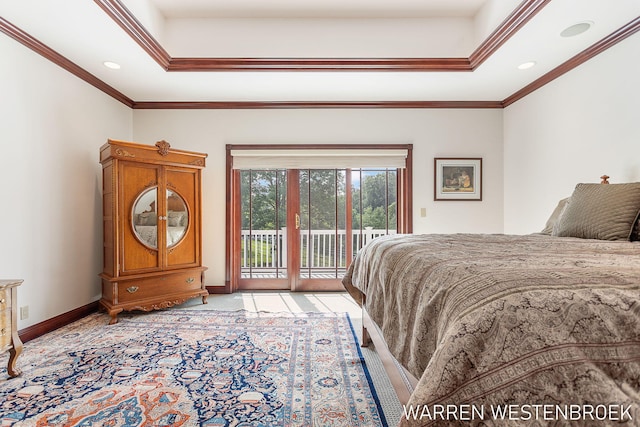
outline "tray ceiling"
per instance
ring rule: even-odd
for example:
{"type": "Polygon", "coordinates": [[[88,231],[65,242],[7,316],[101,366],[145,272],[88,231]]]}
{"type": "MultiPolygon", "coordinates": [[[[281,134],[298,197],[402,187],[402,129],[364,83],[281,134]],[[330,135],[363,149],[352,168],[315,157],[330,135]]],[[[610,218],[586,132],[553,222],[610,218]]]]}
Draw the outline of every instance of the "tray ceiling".
{"type": "Polygon", "coordinates": [[[358,105],[391,104],[409,106],[421,103],[457,103],[493,107],[577,58],[600,44],[606,47],[635,33],[640,26],[640,3],[636,0],[616,0],[616,7],[600,0],[467,0],[270,0],[69,0],[23,0],[0,3],[0,30],[33,48],[36,43],[52,51],[44,56],[60,56],[100,82],[131,105],[151,107],[153,103],[263,103],[301,105],[305,103],[358,105]],[[590,30],[570,38],[559,34],[570,25],[591,22],[590,30]],[[114,61],[122,66],[117,71],[104,67],[103,61],[114,61]],[[530,61],[537,63],[531,69],[519,70],[517,65],[530,61]]]}

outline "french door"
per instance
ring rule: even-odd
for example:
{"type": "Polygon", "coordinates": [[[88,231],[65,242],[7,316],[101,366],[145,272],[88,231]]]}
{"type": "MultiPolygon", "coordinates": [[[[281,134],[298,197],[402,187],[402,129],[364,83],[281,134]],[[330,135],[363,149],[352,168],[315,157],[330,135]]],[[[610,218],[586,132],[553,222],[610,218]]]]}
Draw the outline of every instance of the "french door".
{"type": "Polygon", "coordinates": [[[341,281],[347,268],[359,249],[376,236],[409,231],[407,227],[406,203],[402,197],[407,195],[406,185],[400,185],[407,178],[406,171],[395,168],[248,168],[228,170],[230,182],[227,209],[229,222],[227,242],[229,252],[226,291],[231,292],[241,289],[308,291],[344,290],[341,281]]]}

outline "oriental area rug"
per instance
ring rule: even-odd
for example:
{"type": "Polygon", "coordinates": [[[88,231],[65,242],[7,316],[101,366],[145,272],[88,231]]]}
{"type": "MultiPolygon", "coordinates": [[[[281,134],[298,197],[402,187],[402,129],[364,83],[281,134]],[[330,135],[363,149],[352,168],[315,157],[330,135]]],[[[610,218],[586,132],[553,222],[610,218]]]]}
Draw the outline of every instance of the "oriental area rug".
{"type": "Polygon", "coordinates": [[[387,426],[386,422],[347,314],[325,313],[274,313],[239,311],[170,310],[141,314],[120,314],[118,324],[107,326],[109,316],[97,313],[27,343],[17,363],[23,375],[10,379],[0,370],[0,425],[5,426],[277,426],[387,426]]]}

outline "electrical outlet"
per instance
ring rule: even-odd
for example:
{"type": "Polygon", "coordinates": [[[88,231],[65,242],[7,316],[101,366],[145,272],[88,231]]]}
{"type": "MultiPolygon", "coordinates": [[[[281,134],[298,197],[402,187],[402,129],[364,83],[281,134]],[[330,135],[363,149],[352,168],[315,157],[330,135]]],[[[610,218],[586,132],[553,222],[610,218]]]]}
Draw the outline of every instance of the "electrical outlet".
{"type": "Polygon", "coordinates": [[[23,320],[28,318],[29,316],[29,307],[27,306],[24,306],[20,307],[20,320],[23,320]]]}

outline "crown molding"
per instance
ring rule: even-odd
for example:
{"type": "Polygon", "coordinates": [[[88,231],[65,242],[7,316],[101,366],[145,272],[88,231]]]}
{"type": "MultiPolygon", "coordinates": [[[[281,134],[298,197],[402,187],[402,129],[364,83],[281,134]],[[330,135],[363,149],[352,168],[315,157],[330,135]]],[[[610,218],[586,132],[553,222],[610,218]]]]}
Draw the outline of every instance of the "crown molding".
{"type": "Polygon", "coordinates": [[[0,16],[0,31],[15,40],[132,109],[282,109],[361,108],[419,109],[438,108],[505,108],[618,43],[640,30],[640,17],[636,18],[533,82],[501,101],[346,101],[324,102],[307,101],[263,102],[234,102],[230,101],[206,102],[136,102],[104,82],[9,22],[0,16]]]}
{"type": "Polygon", "coordinates": [[[637,17],[617,30],[571,58],[565,62],[521,89],[502,101],[503,106],[506,107],[512,104],[559,77],[589,60],[640,30],[640,17],[637,17]]]}
{"type": "Polygon", "coordinates": [[[134,102],[132,109],[338,109],[342,108],[347,109],[428,109],[432,108],[449,109],[482,109],[503,108],[501,101],[372,101],[368,102],[336,101],[323,102],[309,101],[263,102],[237,102],[223,101],[221,102],[134,102]]]}
{"type": "Polygon", "coordinates": [[[155,60],[163,69],[168,70],[170,64],[171,58],[169,54],[130,11],[118,0],[94,0],[97,5],[108,15],[137,43],[141,46],[143,50],[155,60]]]}
{"type": "Polygon", "coordinates": [[[518,31],[545,6],[552,0],[528,0],[522,2],[483,42],[468,58],[473,70],[480,65],[494,53],[510,38],[518,31]]]}
{"type": "Polygon", "coordinates": [[[0,31],[10,37],[27,47],[38,54],[88,83],[124,104],[132,108],[134,103],[131,99],[71,61],[11,23],[0,17],[0,31]]]}
{"type": "Polygon", "coordinates": [[[306,72],[317,71],[385,71],[389,72],[412,71],[472,71],[471,62],[466,58],[331,58],[204,58],[195,57],[191,58],[172,58],[167,71],[302,71],[306,72]]]}
{"type": "Polygon", "coordinates": [[[259,58],[233,58],[181,57],[173,58],[123,4],[120,0],[93,0],[166,71],[377,71],[422,71],[472,71],[491,55],[551,0],[524,0],[468,58],[259,58]]]}

